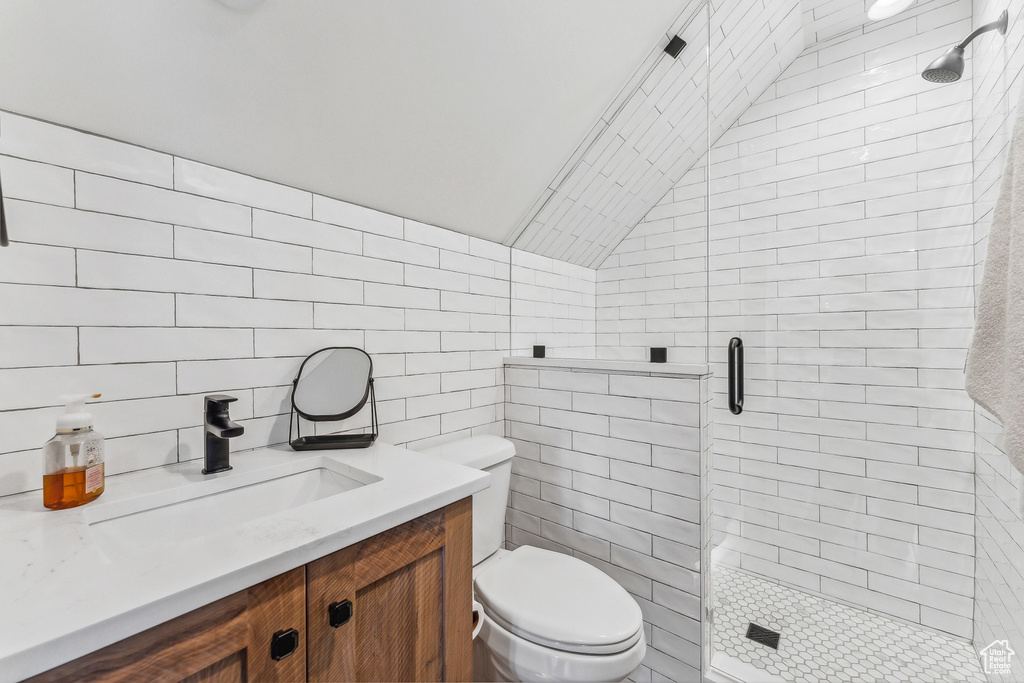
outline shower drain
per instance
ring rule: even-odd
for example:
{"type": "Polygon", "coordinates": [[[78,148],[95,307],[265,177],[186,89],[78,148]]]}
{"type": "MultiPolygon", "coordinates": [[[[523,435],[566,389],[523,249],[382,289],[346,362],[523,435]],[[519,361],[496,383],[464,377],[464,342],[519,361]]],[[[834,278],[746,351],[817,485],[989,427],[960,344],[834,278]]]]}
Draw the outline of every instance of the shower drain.
{"type": "Polygon", "coordinates": [[[780,638],[780,633],[760,626],[752,622],[748,626],[746,636],[747,638],[770,647],[777,650],[780,638]]]}

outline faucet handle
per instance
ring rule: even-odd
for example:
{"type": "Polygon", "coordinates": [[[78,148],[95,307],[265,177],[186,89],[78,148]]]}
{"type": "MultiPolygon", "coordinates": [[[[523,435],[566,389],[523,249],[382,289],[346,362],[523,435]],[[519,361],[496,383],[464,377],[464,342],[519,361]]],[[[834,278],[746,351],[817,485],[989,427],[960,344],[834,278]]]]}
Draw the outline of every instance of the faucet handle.
{"type": "Polygon", "coordinates": [[[205,395],[205,408],[206,412],[227,412],[229,403],[237,401],[237,397],[221,394],[205,395]]]}

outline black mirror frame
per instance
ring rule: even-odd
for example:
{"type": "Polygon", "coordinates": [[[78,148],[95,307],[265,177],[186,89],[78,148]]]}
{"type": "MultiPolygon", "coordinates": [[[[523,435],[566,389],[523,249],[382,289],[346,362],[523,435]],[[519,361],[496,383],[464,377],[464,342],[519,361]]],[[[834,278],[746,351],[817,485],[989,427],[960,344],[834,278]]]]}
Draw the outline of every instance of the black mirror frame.
{"type": "Polygon", "coordinates": [[[303,361],[293,382],[289,428],[289,444],[295,451],[364,448],[371,446],[378,436],[378,426],[373,374],[372,358],[362,349],[355,347],[326,347],[313,352],[303,361]],[[366,389],[362,398],[353,409],[334,415],[312,415],[299,410],[295,403],[295,392],[305,364],[319,353],[337,349],[350,349],[358,351],[366,355],[369,365],[366,389]],[[351,434],[338,434],[301,436],[301,422],[295,416],[315,422],[322,421],[335,421],[345,419],[358,413],[365,405],[368,399],[371,404],[371,433],[351,434]],[[296,423],[296,438],[292,439],[292,422],[296,423]]]}
{"type": "Polygon", "coordinates": [[[355,347],[325,347],[314,352],[304,359],[293,382],[293,388],[291,398],[291,404],[294,411],[303,418],[314,422],[343,420],[356,414],[364,407],[369,397],[373,381],[373,367],[372,358],[362,349],[355,347]],[[369,366],[366,388],[360,401],[350,410],[331,415],[319,415],[309,414],[299,409],[295,402],[295,396],[299,380],[302,376],[302,372],[306,364],[320,353],[334,350],[354,350],[366,356],[369,366]]]}

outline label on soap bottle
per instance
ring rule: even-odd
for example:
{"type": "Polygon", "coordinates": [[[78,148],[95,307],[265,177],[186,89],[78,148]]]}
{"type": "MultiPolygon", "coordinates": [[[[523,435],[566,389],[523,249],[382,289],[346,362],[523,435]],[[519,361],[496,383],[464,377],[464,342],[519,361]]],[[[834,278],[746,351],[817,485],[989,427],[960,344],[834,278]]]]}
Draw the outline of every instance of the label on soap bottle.
{"type": "Polygon", "coordinates": [[[103,483],[103,464],[101,463],[87,468],[85,472],[85,493],[89,493],[100,488],[103,483]]]}
{"type": "Polygon", "coordinates": [[[81,446],[85,456],[85,494],[87,495],[104,487],[104,441],[101,439],[95,439],[86,442],[81,446]]]}

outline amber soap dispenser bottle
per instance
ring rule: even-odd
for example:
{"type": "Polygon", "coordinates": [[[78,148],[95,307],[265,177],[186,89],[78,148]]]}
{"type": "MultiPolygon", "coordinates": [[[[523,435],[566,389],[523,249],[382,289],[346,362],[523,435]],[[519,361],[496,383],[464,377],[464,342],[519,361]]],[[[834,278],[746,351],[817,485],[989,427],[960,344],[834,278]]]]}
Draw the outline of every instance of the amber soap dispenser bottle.
{"type": "Polygon", "coordinates": [[[44,446],[43,504],[46,508],[56,510],[74,507],[90,502],[104,492],[104,437],[93,429],[93,417],[85,409],[85,401],[90,398],[99,398],[101,394],[61,396],[61,401],[65,403],[65,413],[57,418],[57,433],[44,446]]]}

